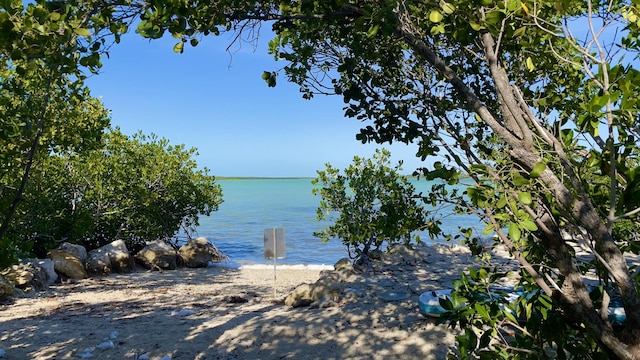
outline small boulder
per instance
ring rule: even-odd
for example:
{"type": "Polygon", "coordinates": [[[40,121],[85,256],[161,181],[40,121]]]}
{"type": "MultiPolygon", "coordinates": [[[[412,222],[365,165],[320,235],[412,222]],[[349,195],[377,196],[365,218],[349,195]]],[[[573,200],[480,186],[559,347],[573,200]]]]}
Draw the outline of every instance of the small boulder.
{"type": "Polygon", "coordinates": [[[340,300],[342,292],[342,286],[322,278],[313,284],[302,284],[295,288],[284,300],[285,305],[293,307],[301,307],[305,306],[320,307],[325,307],[334,306],[340,300]]]}
{"type": "Polygon", "coordinates": [[[121,273],[128,272],[133,269],[134,261],[128,250],[124,241],[122,240],[117,240],[109,244],[105,245],[100,248],[90,251],[86,265],[88,272],[94,274],[107,275],[114,271],[121,273]]]}
{"type": "Polygon", "coordinates": [[[13,286],[24,290],[34,290],[38,291],[46,289],[49,283],[49,276],[45,269],[32,263],[28,261],[15,265],[13,265],[3,270],[0,274],[7,280],[13,284],[13,286]]]}
{"type": "Polygon", "coordinates": [[[356,271],[353,264],[348,258],[343,258],[337,261],[334,267],[334,271],[330,271],[324,276],[331,277],[334,281],[347,282],[353,281],[355,277],[356,271]]]}
{"type": "Polygon", "coordinates": [[[83,263],[87,262],[88,255],[87,251],[85,247],[81,245],[69,243],[67,242],[63,242],[63,243],[59,245],[57,249],[74,255],[78,257],[79,260],[83,263]]]}
{"type": "Polygon", "coordinates": [[[21,265],[13,265],[1,271],[0,275],[13,284],[13,286],[21,288],[27,286],[34,278],[34,273],[24,268],[24,265],[20,264],[21,265]]]}
{"type": "Polygon", "coordinates": [[[301,284],[288,294],[284,301],[285,305],[293,307],[299,307],[308,306],[315,301],[312,296],[313,288],[313,284],[301,284]]]}
{"type": "Polygon", "coordinates": [[[106,252],[102,252],[97,249],[89,252],[87,262],[85,266],[88,273],[94,275],[109,275],[112,271],[111,264],[109,256],[106,252]]]}
{"type": "Polygon", "coordinates": [[[47,257],[53,260],[55,271],[71,279],[81,279],[89,277],[84,265],[78,256],[74,255],[74,254],[59,250],[51,250],[47,253],[47,257]]]}
{"type": "Polygon", "coordinates": [[[55,271],[54,262],[50,259],[39,259],[33,258],[35,259],[28,259],[21,261],[24,263],[31,263],[34,267],[39,268],[46,272],[48,279],[48,284],[50,285],[55,283],[58,279],[58,275],[55,271]]]}
{"type": "Polygon", "coordinates": [[[139,253],[135,255],[135,259],[139,261],[146,269],[165,269],[174,270],[177,266],[177,252],[169,245],[162,241],[149,242],[139,253]]]}
{"type": "Polygon", "coordinates": [[[14,287],[12,283],[1,275],[0,276],[0,299],[12,295],[14,291],[14,287]]]}
{"type": "Polygon", "coordinates": [[[120,273],[127,272],[131,271],[134,266],[134,260],[127,248],[126,243],[122,240],[117,240],[103,247],[109,255],[112,267],[113,270],[120,273]]]}
{"type": "Polygon", "coordinates": [[[217,248],[204,237],[200,237],[193,239],[191,239],[179,249],[179,254],[184,262],[185,266],[192,268],[196,268],[207,267],[210,262],[220,262],[226,258],[217,248]]]}
{"type": "Polygon", "coordinates": [[[334,268],[335,271],[347,271],[351,272],[355,270],[351,262],[348,258],[342,258],[335,263],[334,268]]]}

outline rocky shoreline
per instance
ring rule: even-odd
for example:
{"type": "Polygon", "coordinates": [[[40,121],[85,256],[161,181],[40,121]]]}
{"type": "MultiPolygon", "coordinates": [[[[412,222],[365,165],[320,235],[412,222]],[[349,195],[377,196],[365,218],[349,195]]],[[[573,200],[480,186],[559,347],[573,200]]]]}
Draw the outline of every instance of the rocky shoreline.
{"type": "Polygon", "coordinates": [[[64,242],[57,248],[49,251],[46,259],[24,259],[19,264],[11,266],[0,271],[0,298],[18,293],[46,290],[49,285],[64,281],[106,276],[112,273],[128,273],[134,271],[137,265],[150,270],[175,270],[179,265],[191,268],[203,268],[208,266],[212,263],[218,263],[227,259],[216,247],[205,238],[198,237],[177,248],[163,241],[155,241],[147,243],[140,251],[133,253],[129,251],[124,241],[117,240],[89,252],[81,245],[64,242]]]}

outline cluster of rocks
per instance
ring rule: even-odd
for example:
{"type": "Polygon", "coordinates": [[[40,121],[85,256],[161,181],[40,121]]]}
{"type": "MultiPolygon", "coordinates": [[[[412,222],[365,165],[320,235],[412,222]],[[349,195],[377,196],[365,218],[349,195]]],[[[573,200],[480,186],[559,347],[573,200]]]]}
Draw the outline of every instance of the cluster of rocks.
{"type": "Polygon", "coordinates": [[[180,266],[184,266],[192,268],[207,267],[210,263],[223,261],[228,258],[204,237],[198,237],[189,241],[177,249],[163,241],[156,241],[148,243],[142,250],[135,254],[129,252],[124,241],[118,240],[97,249],[87,251],[84,246],[64,242],[56,249],[48,251],[46,259],[24,259],[17,264],[0,271],[0,298],[14,294],[15,290],[26,291],[39,291],[62,279],[83,279],[92,276],[104,276],[114,273],[124,273],[133,271],[137,263],[149,270],[173,270],[180,266]]]}

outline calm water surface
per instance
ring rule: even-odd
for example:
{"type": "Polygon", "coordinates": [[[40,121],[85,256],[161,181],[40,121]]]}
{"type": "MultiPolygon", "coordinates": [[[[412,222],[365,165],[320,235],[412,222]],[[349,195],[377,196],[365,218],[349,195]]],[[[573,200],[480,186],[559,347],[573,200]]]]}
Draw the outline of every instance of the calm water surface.
{"type": "MultiPolygon", "coordinates": [[[[316,220],[316,210],[319,204],[320,198],[312,194],[313,186],[308,178],[300,179],[249,179],[217,180],[222,187],[224,200],[219,209],[208,217],[201,217],[197,235],[206,237],[231,258],[231,264],[240,265],[273,264],[273,261],[264,259],[264,229],[276,227],[285,228],[286,234],[286,258],[278,260],[278,264],[332,265],[341,258],[348,255],[339,239],[324,244],[317,238],[313,236],[313,232],[321,230],[328,225],[316,220]]],[[[447,218],[446,226],[454,229],[459,226],[483,228],[475,217],[455,215],[447,218]]],[[[431,187],[425,180],[413,182],[419,191],[426,191],[431,187]]],[[[422,241],[433,241],[422,235],[422,241]]]]}

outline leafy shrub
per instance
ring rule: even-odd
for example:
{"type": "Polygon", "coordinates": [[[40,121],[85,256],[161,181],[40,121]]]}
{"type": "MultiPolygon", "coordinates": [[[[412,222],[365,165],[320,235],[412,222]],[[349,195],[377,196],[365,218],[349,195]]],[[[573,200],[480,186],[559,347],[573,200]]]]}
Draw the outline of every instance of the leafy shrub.
{"type": "Polygon", "coordinates": [[[398,243],[410,244],[411,233],[425,226],[425,211],[422,206],[420,197],[415,194],[415,189],[405,176],[398,174],[402,169],[400,163],[394,167],[390,167],[390,154],[386,149],[377,150],[372,159],[354,157],[353,163],[342,173],[327,163],[325,171],[318,171],[318,177],[312,181],[315,187],[313,193],[322,197],[317,212],[318,220],[333,219],[333,224],[322,231],[313,234],[326,242],[333,237],[340,238],[351,254],[357,258],[368,255],[370,250],[379,248],[385,244],[390,245],[398,243]]]}
{"type": "MultiPolygon", "coordinates": [[[[574,318],[569,314],[564,313],[553,298],[542,292],[523,270],[523,281],[513,289],[492,286],[494,282],[507,275],[487,266],[477,269],[471,268],[454,283],[454,290],[450,298],[440,301],[446,312],[437,320],[441,323],[448,322],[450,327],[458,326],[465,331],[456,337],[458,347],[455,352],[448,355],[449,359],[602,359],[608,359],[613,354],[608,354],[589,333],[583,331],[582,319],[574,318]]],[[[593,288],[592,298],[602,297],[602,288],[593,288]]]]}
{"type": "Polygon", "coordinates": [[[38,172],[34,173],[28,199],[31,211],[25,216],[24,236],[33,239],[35,253],[42,253],[59,241],[64,240],[82,244],[89,248],[96,248],[117,239],[123,239],[132,250],[141,247],[146,240],[169,239],[181,229],[192,230],[198,225],[199,215],[208,215],[217,210],[222,200],[221,188],[208,173],[208,169],[196,170],[196,163],[192,158],[196,153],[196,149],[185,149],[184,145],[173,146],[165,139],[158,139],[155,135],[147,136],[139,133],[129,138],[116,129],[105,135],[105,144],[103,148],[79,154],[55,155],[48,158],[38,172]]]}

